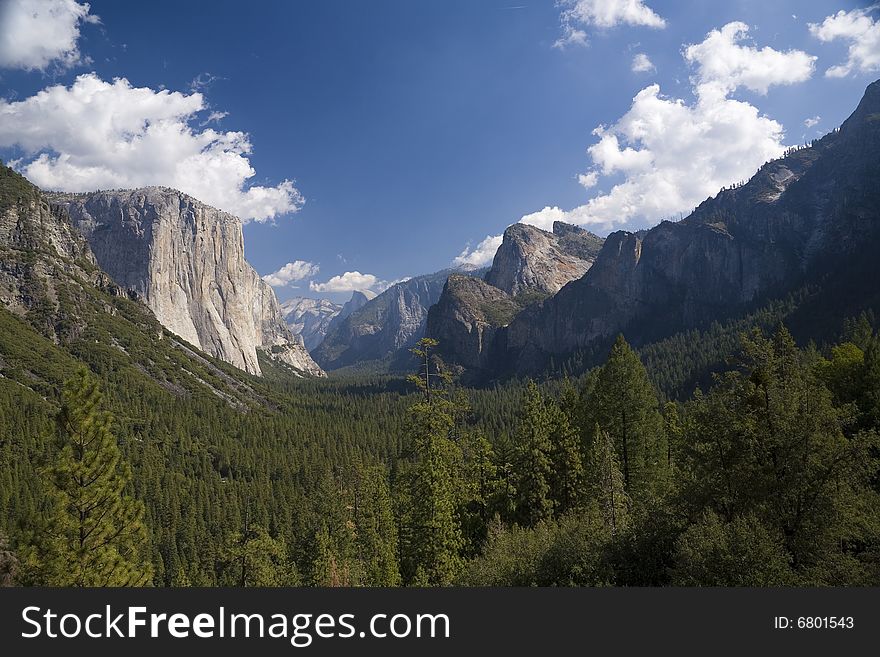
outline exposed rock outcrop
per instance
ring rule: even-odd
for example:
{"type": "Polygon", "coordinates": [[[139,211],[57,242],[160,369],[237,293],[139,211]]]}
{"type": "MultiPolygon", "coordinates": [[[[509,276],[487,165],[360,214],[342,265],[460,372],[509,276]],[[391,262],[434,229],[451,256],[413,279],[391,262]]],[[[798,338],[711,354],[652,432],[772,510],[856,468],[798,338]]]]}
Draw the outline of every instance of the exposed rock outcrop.
{"type": "Polygon", "coordinates": [[[523,223],[513,224],[505,230],[502,243],[484,280],[460,275],[450,279],[437,305],[430,310],[425,334],[439,341],[438,353],[448,362],[471,370],[469,378],[473,378],[491,365],[490,348],[498,329],[507,325],[525,308],[557,292],[566,284],[583,276],[593,264],[603,242],[602,238],[576,226],[556,221],[552,233],[523,223]]]}
{"type": "Polygon", "coordinates": [[[543,294],[555,294],[566,284],[583,276],[593,263],[604,241],[597,236],[576,226],[556,221],[551,233],[527,224],[517,223],[510,226],[505,230],[502,243],[495,255],[492,266],[485,276],[486,282],[514,296],[524,292],[543,294]]]}
{"type": "Polygon", "coordinates": [[[282,313],[288,325],[293,333],[302,337],[306,349],[310,351],[317,347],[324,338],[333,319],[339,315],[343,307],[326,299],[315,299],[300,297],[295,297],[281,304],[282,313]]]}
{"type": "Polygon", "coordinates": [[[488,348],[492,343],[497,328],[507,324],[521,308],[507,293],[476,277],[453,273],[448,279],[438,303],[430,308],[427,321],[426,335],[439,340],[438,353],[449,363],[469,369],[472,376],[476,376],[490,364],[488,348]]]}
{"type": "Polygon", "coordinates": [[[68,211],[74,224],[87,239],[98,263],[118,285],[139,295],[164,326],[200,349],[253,374],[261,374],[257,349],[305,374],[322,375],[322,370],[313,362],[299,337],[292,334],[285,323],[275,294],[245,259],[241,222],[234,216],[206,205],[178,191],[166,188],[150,187],[144,189],[83,194],[50,194],[51,202],[68,211]]]}

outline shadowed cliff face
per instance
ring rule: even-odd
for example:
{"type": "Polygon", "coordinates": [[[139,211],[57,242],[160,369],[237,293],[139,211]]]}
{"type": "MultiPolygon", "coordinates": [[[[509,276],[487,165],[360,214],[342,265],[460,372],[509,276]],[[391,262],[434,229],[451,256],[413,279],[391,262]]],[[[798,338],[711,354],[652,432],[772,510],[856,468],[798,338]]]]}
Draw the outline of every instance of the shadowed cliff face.
{"type": "Polygon", "coordinates": [[[425,333],[439,341],[439,353],[447,363],[471,370],[468,378],[475,379],[492,369],[492,346],[499,329],[509,324],[524,308],[559,291],[566,284],[581,277],[589,270],[601,248],[603,240],[583,229],[561,222],[555,222],[552,233],[520,222],[505,229],[502,243],[484,280],[473,276],[456,275],[451,276],[437,304],[429,312],[425,333]]]}
{"type": "Polygon", "coordinates": [[[261,278],[245,259],[241,223],[236,217],[206,205],[178,191],[165,188],[152,187],[137,190],[93,193],[84,195],[50,194],[51,202],[67,209],[74,224],[87,239],[99,265],[122,287],[137,292],[165,327],[204,351],[251,373],[261,374],[257,349],[303,373],[318,375],[324,374],[307,353],[300,337],[292,335],[285,322],[273,290],[261,278]]]}
{"type": "Polygon", "coordinates": [[[609,236],[591,269],[582,278],[566,285],[552,298],[526,309],[505,329],[496,370],[504,368],[521,373],[539,371],[553,355],[566,354],[623,330],[635,344],[734,313],[737,309],[833,273],[836,267],[846,266],[846,259],[877,237],[880,220],[880,81],[871,84],[855,113],[837,130],[813,144],[763,166],[747,184],[723,191],[703,203],[689,216],[679,223],[665,222],[643,233],[616,232],[609,236]]]}
{"type": "Polygon", "coordinates": [[[429,307],[438,300],[450,270],[446,270],[433,274],[415,277],[392,286],[377,296],[354,308],[346,317],[342,312],[334,321],[323,341],[314,351],[315,360],[328,370],[374,361],[381,362],[381,367],[395,369],[398,362],[402,368],[408,363],[409,354],[407,350],[423,335],[429,307]]]}

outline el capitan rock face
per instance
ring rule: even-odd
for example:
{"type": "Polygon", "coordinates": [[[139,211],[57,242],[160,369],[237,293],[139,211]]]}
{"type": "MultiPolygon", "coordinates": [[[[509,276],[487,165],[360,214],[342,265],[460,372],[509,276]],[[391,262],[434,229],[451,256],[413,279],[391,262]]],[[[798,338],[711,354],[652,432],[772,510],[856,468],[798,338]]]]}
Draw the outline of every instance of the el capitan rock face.
{"type": "Polygon", "coordinates": [[[165,327],[202,350],[254,375],[262,373],[257,356],[258,348],[303,374],[322,375],[322,370],[312,361],[299,336],[292,335],[285,322],[275,294],[245,259],[241,222],[234,216],[206,205],[178,191],[166,188],[150,187],[143,189],[82,194],[49,194],[51,202],[67,210],[74,224],[87,240],[98,263],[120,287],[137,293],[165,327]]]}

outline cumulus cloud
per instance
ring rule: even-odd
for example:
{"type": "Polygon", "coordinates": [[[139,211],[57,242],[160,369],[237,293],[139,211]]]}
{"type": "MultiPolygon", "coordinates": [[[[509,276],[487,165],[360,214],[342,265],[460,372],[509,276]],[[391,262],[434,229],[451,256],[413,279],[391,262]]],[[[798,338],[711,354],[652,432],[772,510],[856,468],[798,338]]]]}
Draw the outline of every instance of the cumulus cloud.
{"type": "Polygon", "coordinates": [[[317,274],[319,270],[319,265],[310,262],[299,260],[295,260],[284,265],[276,271],[262,277],[265,282],[274,287],[283,287],[304,279],[309,278],[317,274]]]}
{"type": "Polygon", "coordinates": [[[502,241],[502,235],[496,235],[492,236],[488,236],[484,239],[476,246],[472,248],[467,247],[456,257],[453,260],[453,265],[458,266],[465,266],[482,267],[491,264],[492,261],[502,241]]]}
{"type": "Polygon", "coordinates": [[[821,117],[817,115],[817,116],[805,119],[803,125],[808,129],[813,127],[819,123],[821,119],[821,117]]]}
{"type": "Polygon", "coordinates": [[[593,131],[597,139],[587,150],[593,166],[577,178],[586,188],[594,187],[602,176],[615,176],[615,184],[606,193],[598,193],[586,203],[567,212],[552,206],[520,219],[546,229],[557,219],[580,225],[593,224],[608,228],[633,221],[646,225],[687,212],[723,187],[749,178],[765,162],[781,155],[785,151],[783,126],[747,102],[729,97],[738,87],[764,94],[772,87],[804,81],[812,75],[815,58],[799,50],[781,51],[742,43],[749,27],[741,23],[732,23],[709,33],[703,42],[687,46],[682,53],[695,72],[691,79],[695,100],[691,102],[663,95],[657,83],[644,88],[634,97],[630,109],[612,125],[601,125],[593,131]]]}
{"type": "Polygon", "coordinates": [[[560,208],[555,206],[546,206],[541,210],[521,217],[518,223],[526,223],[547,231],[552,231],[553,223],[557,221],[568,221],[568,213],[560,208]]]}
{"type": "Polygon", "coordinates": [[[701,43],[688,45],[684,51],[685,60],[697,66],[696,77],[697,91],[701,96],[711,93],[724,97],[741,86],[761,94],[766,94],[770,86],[795,84],[809,79],[813,73],[816,57],[799,50],[778,51],[768,46],[759,48],[741,43],[747,35],[749,26],[741,22],[730,22],[719,30],[712,30],[701,43]]]}
{"type": "Polygon", "coordinates": [[[826,17],[823,22],[809,25],[810,33],[824,43],[840,39],[849,42],[847,62],[827,68],[825,75],[829,77],[844,77],[854,72],[869,73],[880,70],[880,21],[875,21],[870,12],[877,10],[878,5],[865,9],[841,10],[836,14],[826,17]]]}
{"type": "Polygon", "coordinates": [[[560,48],[572,45],[585,45],[588,39],[584,27],[611,28],[622,24],[658,28],[666,27],[665,20],[657,14],[641,0],[561,0],[557,3],[564,8],[560,16],[564,35],[553,45],[560,48]]]}
{"type": "Polygon", "coordinates": [[[646,54],[642,53],[637,53],[632,60],[631,68],[633,72],[649,72],[657,70],[654,65],[646,54]]]}
{"type": "Polygon", "coordinates": [[[6,0],[0,3],[0,67],[30,70],[43,70],[53,64],[62,69],[66,69],[85,61],[78,47],[81,24],[101,22],[99,17],[90,13],[89,3],[79,3],[74,0],[6,0]]]}
{"type": "Polygon", "coordinates": [[[327,281],[323,283],[317,283],[312,281],[309,286],[311,291],[320,293],[327,292],[341,292],[366,291],[379,292],[383,291],[392,284],[400,281],[387,282],[379,280],[375,275],[367,273],[362,273],[358,271],[349,271],[331,278],[327,281]]]}
{"type": "MultiPolygon", "coordinates": [[[[53,85],[20,102],[0,101],[0,147],[20,147],[26,155],[16,165],[32,182],[46,189],[71,191],[163,185],[177,188],[205,202],[249,220],[266,221],[278,215],[299,210],[304,200],[290,179],[273,186],[249,185],[256,173],[248,159],[253,148],[245,132],[224,132],[205,127],[199,119],[209,108],[200,92],[185,93],[132,86],[127,79],[118,78],[108,83],[93,73],[78,76],[71,86],[53,85]]],[[[217,111],[207,117],[217,119],[217,111]]]]}

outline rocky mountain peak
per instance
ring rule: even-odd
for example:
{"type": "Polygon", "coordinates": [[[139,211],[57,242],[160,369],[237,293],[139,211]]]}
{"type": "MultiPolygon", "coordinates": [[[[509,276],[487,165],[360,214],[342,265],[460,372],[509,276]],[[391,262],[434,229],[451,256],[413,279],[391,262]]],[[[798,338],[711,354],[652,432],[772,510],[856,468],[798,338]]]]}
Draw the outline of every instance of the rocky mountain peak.
{"type": "Polygon", "coordinates": [[[495,255],[492,266],[485,276],[486,282],[514,296],[526,291],[544,294],[555,294],[566,284],[583,276],[592,264],[602,244],[602,239],[578,227],[562,222],[555,222],[552,233],[527,224],[517,223],[510,226],[505,230],[502,243],[495,255]]]}
{"type": "Polygon", "coordinates": [[[342,310],[342,306],[327,299],[316,299],[301,297],[295,297],[281,304],[281,310],[288,325],[293,333],[302,337],[306,349],[310,351],[317,347],[324,338],[332,321],[342,310]]]}
{"type": "Polygon", "coordinates": [[[99,264],[121,288],[135,291],[166,328],[204,351],[253,374],[261,374],[257,349],[303,373],[322,376],[322,370],[311,360],[300,338],[292,334],[286,325],[275,294],[245,259],[241,221],[237,217],[207,205],[179,191],[163,187],[147,187],[141,189],[99,192],[84,194],[51,194],[47,196],[54,205],[67,211],[73,223],[86,238],[99,264]]]}

